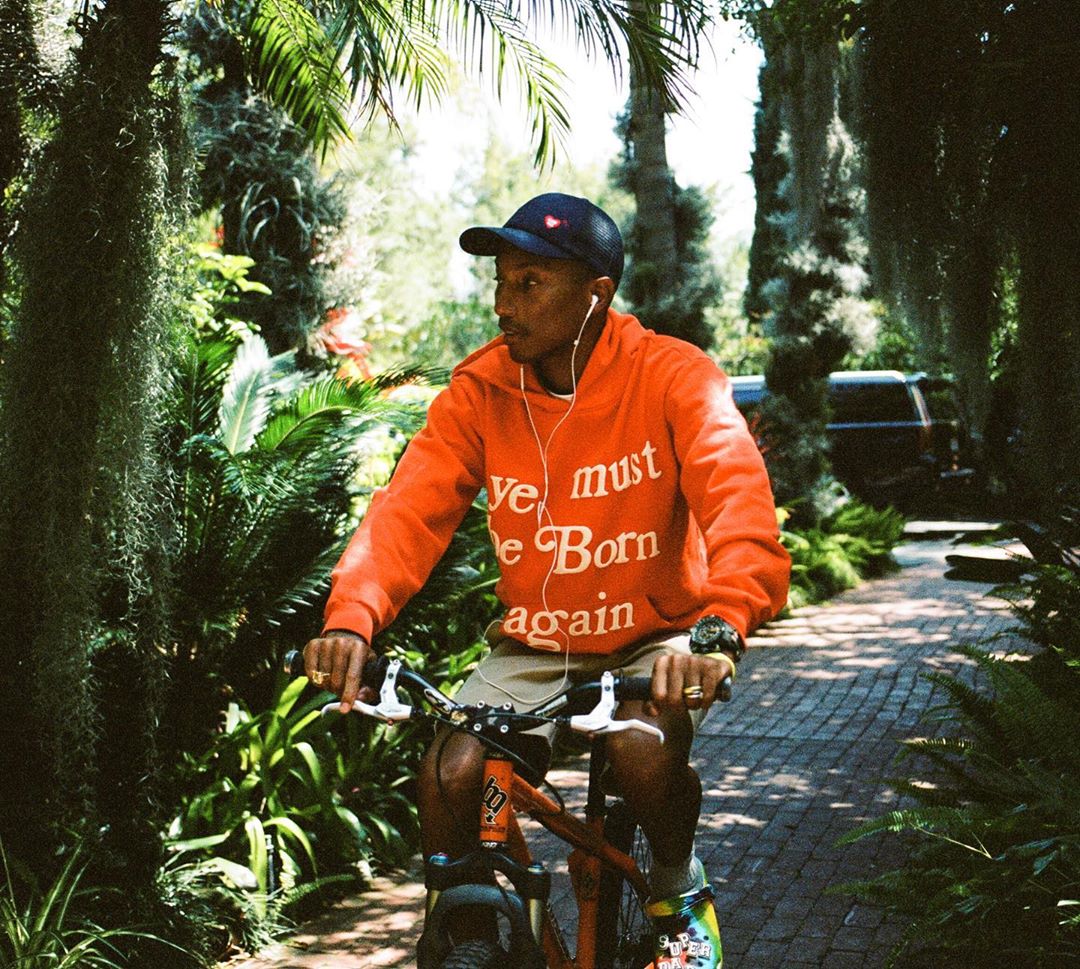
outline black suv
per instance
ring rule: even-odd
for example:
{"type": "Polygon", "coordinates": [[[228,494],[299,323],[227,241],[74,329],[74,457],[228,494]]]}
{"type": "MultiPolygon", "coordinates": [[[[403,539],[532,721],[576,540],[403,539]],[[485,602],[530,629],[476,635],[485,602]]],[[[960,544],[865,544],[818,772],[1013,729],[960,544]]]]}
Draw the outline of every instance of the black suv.
{"type": "MultiPolygon", "coordinates": [[[[830,421],[827,426],[833,474],[855,494],[869,501],[904,501],[926,494],[943,484],[967,478],[973,473],[964,467],[966,436],[949,382],[932,379],[923,373],[905,374],[898,371],[842,371],[829,375],[830,421]]],[[[763,375],[731,377],[735,403],[752,422],[766,391],[763,375]]]]}

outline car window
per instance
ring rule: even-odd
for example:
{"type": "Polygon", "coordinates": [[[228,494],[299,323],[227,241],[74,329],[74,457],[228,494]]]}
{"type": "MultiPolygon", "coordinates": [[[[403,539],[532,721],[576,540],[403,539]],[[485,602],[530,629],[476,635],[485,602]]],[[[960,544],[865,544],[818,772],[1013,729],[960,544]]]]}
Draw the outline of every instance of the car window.
{"type": "Polygon", "coordinates": [[[960,416],[956,394],[952,385],[944,381],[929,381],[920,381],[919,385],[923,392],[931,418],[935,420],[948,421],[958,420],[960,416]]]}
{"type": "Polygon", "coordinates": [[[872,423],[909,422],[915,420],[912,404],[905,384],[897,382],[871,383],[835,382],[830,384],[829,399],[832,410],[832,422],[837,423],[872,423]]]}
{"type": "Polygon", "coordinates": [[[745,387],[733,386],[733,396],[734,402],[739,409],[744,411],[748,409],[756,410],[764,395],[765,391],[763,387],[745,387]]]}

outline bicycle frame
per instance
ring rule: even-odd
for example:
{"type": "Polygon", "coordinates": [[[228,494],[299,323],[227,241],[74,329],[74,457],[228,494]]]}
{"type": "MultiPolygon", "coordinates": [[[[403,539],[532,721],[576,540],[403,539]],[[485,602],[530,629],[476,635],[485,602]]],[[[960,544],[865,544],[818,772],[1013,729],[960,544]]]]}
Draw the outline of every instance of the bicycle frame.
{"type": "MultiPolygon", "coordinates": [[[[557,804],[522,778],[515,775],[512,800],[515,808],[528,814],[554,834],[574,848],[567,860],[578,911],[576,956],[570,957],[562,930],[549,907],[545,913],[543,947],[550,969],[594,969],[597,956],[596,937],[601,867],[605,864],[617,869],[642,897],[648,893],[646,878],[631,857],[616,849],[603,838],[604,796],[599,789],[598,772],[590,761],[589,801],[598,797],[601,806],[598,812],[586,805],[586,821],[560,810],[557,804]]],[[[527,844],[515,819],[513,823],[521,847],[515,846],[524,860],[530,857],[527,844]]]]}
{"type": "MultiPolygon", "coordinates": [[[[436,857],[428,861],[428,917],[437,922],[439,901],[450,886],[460,887],[479,871],[499,871],[508,876],[523,899],[520,911],[515,906],[500,906],[520,932],[526,920],[529,932],[542,951],[546,969],[595,969],[597,962],[597,936],[600,876],[603,865],[614,867],[641,896],[647,895],[647,882],[633,859],[607,842],[602,834],[607,800],[598,783],[605,759],[603,738],[594,738],[585,819],[572,815],[518,774],[500,778],[500,783],[509,783],[509,804],[482,804],[482,838],[490,836],[478,850],[453,864],[436,857]],[[564,933],[546,900],[551,876],[535,863],[514,811],[527,814],[573,848],[567,861],[578,912],[576,951],[571,955],[564,933]],[[494,818],[505,812],[505,819],[494,818]]],[[[486,885],[477,886],[477,903],[504,901],[508,894],[486,885]]],[[[485,781],[499,777],[508,762],[493,757],[485,763],[485,781]]],[[[495,801],[503,790],[496,786],[495,801]]]]}

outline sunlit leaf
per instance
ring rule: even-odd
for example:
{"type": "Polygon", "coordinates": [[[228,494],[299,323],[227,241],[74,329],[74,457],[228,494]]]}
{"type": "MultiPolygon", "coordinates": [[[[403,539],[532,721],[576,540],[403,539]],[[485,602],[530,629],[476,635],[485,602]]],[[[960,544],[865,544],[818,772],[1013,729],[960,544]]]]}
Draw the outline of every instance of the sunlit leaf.
{"type": "Polygon", "coordinates": [[[338,65],[336,47],[310,10],[295,0],[260,0],[248,28],[246,44],[249,72],[256,87],[284,109],[313,144],[325,151],[334,144],[352,137],[348,121],[351,91],[338,65]]]}

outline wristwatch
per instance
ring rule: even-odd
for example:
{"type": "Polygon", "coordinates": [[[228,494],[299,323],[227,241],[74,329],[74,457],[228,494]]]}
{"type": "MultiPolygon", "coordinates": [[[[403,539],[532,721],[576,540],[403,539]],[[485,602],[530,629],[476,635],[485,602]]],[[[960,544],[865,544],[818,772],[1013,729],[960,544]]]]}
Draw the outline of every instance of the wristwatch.
{"type": "Polygon", "coordinates": [[[741,636],[735,627],[722,618],[709,615],[699,619],[691,629],[690,648],[692,653],[700,655],[722,652],[731,658],[736,663],[740,660],[745,652],[745,645],[741,636]]]}

